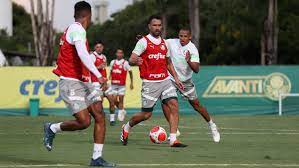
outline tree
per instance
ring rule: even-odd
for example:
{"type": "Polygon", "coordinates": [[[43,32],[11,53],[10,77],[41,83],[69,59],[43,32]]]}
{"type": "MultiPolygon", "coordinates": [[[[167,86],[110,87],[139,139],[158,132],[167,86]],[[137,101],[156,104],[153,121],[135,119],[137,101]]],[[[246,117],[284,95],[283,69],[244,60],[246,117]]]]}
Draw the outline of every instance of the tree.
{"type": "Polygon", "coordinates": [[[269,0],[268,3],[268,13],[267,17],[264,22],[263,29],[264,27],[261,39],[261,64],[264,65],[269,64],[269,65],[278,63],[277,53],[278,33],[278,21],[277,17],[278,13],[277,0],[269,0]]]}
{"type": "Polygon", "coordinates": [[[54,44],[55,40],[53,24],[55,0],[51,0],[51,7],[50,4],[50,0],[45,0],[45,1],[44,5],[41,0],[36,1],[36,5],[33,0],[30,0],[31,10],[31,18],[32,26],[34,41],[36,57],[37,60],[36,65],[38,66],[42,66],[51,65],[54,57],[54,44]],[[35,11],[35,10],[35,5],[37,9],[37,11],[35,11]]]}
{"type": "Polygon", "coordinates": [[[190,26],[192,34],[192,38],[193,42],[197,48],[199,48],[200,34],[200,26],[199,7],[200,4],[199,0],[188,0],[188,8],[189,18],[190,26]]]}

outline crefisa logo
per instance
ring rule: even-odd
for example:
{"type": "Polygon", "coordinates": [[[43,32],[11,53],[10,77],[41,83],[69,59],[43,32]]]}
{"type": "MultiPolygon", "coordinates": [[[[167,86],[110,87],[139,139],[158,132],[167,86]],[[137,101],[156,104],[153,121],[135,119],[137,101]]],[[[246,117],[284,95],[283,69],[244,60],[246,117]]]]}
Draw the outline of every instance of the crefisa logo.
{"type": "Polygon", "coordinates": [[[244,98],[265,97],[269,99],[274,101],[278,101],[280,94],[290,93],[291,89],[291,83],[288,77],[282,73],[276,72],[270,74],[266,76],[216,76],[210,84],[204,93],[202,97],[211,98],[244,98]]]}

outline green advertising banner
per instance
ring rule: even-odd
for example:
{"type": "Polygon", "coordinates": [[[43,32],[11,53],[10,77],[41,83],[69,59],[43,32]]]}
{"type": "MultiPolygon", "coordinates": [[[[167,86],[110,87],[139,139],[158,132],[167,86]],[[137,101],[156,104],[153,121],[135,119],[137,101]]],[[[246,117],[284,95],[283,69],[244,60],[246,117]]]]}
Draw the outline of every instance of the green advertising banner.
{"type": "MultiPolygon", "coordinates": [[[[211,114],[278,114],[278,103],[279,95],[283,93],[299,93],[299,66],[202,66],[199,73],[193,75],[193,79],[201,104],[205,106],[211,114]]],[[[39,114],[44,115],[70,115],[59,95],[58,86],[58,78],[50,72],[54,67],[8,67],[0,69],[0,75],[3,80],[0,88],[1,92],[0,97],[0,115],[29,115],[30,99],[39,99],[39,114]]],[[[134,78],[134,90],[127,89],[125,100],[125,106],[128,113],[134,113],[140,110],[141,81],[139,78],[138,66],[133,68],[134,78]]],[[[282,110],[283,114],[299,114],[299,96],[289,97],[290,96],[282,97],[282,110]]],[[[179,102],[180,114],[196,114],[188,102],[179,96],[179,102]]],[[[158,102],[153,113],[161,113],[161,106],[158,102]]],[[[107,111],[109,105],[106,99],[103,104],[107,111]]]]}
{"type": "MultiPolygon", "coordinates": [[[[193,79],[194,83],[195,83],[201,104],[207,107],[208,111],[213,114],[278,114],[278,101],[280,93],[299,93],[299,66],[202,66],[199,74],[194,74],[193,79]]],[[[299,97],[286,97],[288,96],[282,98],[282,110],[284,114],[299,113],[299,97]]],[[[188,102],[180,99],[179,102],[181,112],[186,113],[192,113],[192,107],[186,103],[188,102]]]]}

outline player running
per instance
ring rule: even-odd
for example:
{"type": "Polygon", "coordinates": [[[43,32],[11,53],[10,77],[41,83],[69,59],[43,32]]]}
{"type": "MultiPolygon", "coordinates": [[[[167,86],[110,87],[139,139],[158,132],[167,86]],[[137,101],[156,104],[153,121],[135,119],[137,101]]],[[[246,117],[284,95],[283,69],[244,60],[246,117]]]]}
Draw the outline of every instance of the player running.
{"type": "Polygon", "coordinates": [[[88,42],[86,38],[86,30],[91,21],[91,8],[90,4],[84,1],[77,2],[74,7],[75,11],[74,15],[75,19],[75,23],[71,24],[65,31],[61,37],[60,42],[60,48],[57,63],[57,67],[52,71],[60,77],[59,86],[60,95],[68,108],[75,118],[75,120],[71,120],[58,123],[46,123],[44,126],[44,137],[43,142],[47,150],[51,151],[53,148],[53,140],[57,132],[64,131],[73,131],[86,129],[91,123],[91,119],[90,114],[94,119],[94,146],[92,158],[89,166],[94,166],[115,167],[115,164],[106,162],[102,157],[102,152],[105,136],[105,115],[102,108],[102,103],[100,98],[101,92],[95,88],[92,84],[84,81],[91,81],[91,74],[97,77],[99,83],[104,84],[106,81],[94,65],[94,61],[88,52],[88,42]]]}
{"type": "Polygon", "coordinates": [[[112,95],[112,100],[110,106],[110,125],[115,125],[115,112],[114,114],[115,108],[115,104],[118,108],[118,120],[120,121],[124,121],[126,113],[125,109],[124,108],[124,99],[126,87],[126,80],[127,72],[129,72],[130,80],[130,88],[132,91],[133,87],[133,74],[131,70],[131,68],[128,62],[122,57],[124,57],[124,53],[122,49],[117,49],[116,54],[116,59],[112,60],[110,64],[110,72],[111,86],[109,90],[109,95],[112,95]]]}
{"type": "Polygon", "coordinates": [[[142,99],[142,107],[141,112],[137,113],[131,118],[129,122],[123,125],[121,135],[121,141],[123,145],[127,145],[129,133],[131,128],[139,123],[148,119],[151,117],[154,107],[158,99],[161,99],[164,104],[170,109],[169,113],[170,137],[170,147],[186,147],[187,145],[183,144],[177,139],[176,134],[179,119],[178,114],[178,105],[177,98],[176,89],[173,85],[168,75],[168,70],[174,78],[176,84],[183,89],[182,83],[179,80],[169,57],[167,53],[168,49],[165,41],[161,38],[162,22],[162,17],[153,15],[149,18],[148,22],[149,34],[138,41],[133,51],[129,60],[131,65],[138,65],[140,72],[140,76],[142,80],[142,89],[141,93],[142,99]]]}
{"type": "MultiPolygon", "coordinates": [[[[216,125],[212,120],[208,112],[205,107],[200,104],[199,100],[197,95],[195,86],[192,80],[192,76],[193,72],[198,73],[200,64],[199,54],[197,49],[195,45],[190,41],[192,37],[190,29],[186,28],[182,28],[179,32],[179,39],[168,39],[167,41],[169,49],[170,57],[173,63],[175,71],[178,75],[179,80],[183,82],[184,90],[181,89],[176,85],[177,88],[182,95],[183,96],[188,99],[189,102],[196,111],[205,119],[209,126],[214,141],[219,143],[220,139],[220,135],[217,129],[216,125]]],[[[169,118],[170,109],[167,105],[163,104],[162,107],[165,112],[167,120],[169,118]]],[[[173,77],[170,78],[174,81],[173,77]]]]}

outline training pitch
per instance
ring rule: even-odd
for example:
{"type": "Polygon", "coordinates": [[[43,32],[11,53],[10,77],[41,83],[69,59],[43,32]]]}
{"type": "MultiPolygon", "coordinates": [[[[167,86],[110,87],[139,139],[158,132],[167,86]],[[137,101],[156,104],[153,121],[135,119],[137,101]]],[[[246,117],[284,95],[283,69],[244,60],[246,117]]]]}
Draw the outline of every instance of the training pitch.
{"type": "MultiPolygon", "coordinates": [[[[153,118],[133,128],[129,138],[129,142],[127,146],[122,146],[119,139],[120,138],[121,122],[112,128],[107,121],[106,143],[104,147],[104,159],[117,163],[119,167],[205,167],[203,168],[226,167],[240,168],[247,167],[299,167],[299,116],[280,116],[276,115],[258,116],[239,116],[219,115],[214,117],[215,122],[220,127],[221,139],[220,143],[213,142],[207,125],[199,115],[188,115],[180,117],[180,130],[182,134],[180,140],[189,145],[187,148],[181,149],[170,148],[167,144],[155,144],[151,143],[148,137],[149,130],[152,126],[159,125],[168,130],[167,124],[163,116],[155,115],[153,118]]],[[[69,117],[39,117],[35,118],[25,117],[2,117],[0,119],[0,168],[13,167],[19,168],[24,167],[67,167],[71,168],[76,167],[87,167],[92,153],[93,144],[92,131],[93,125],[88,129],[83,131],[59,133],[54,140],[54,147],[53,151],[49,152],[42,146],[43,123],[47,121],[51,121],[55,122],[73,118],[69,117]]]]}

